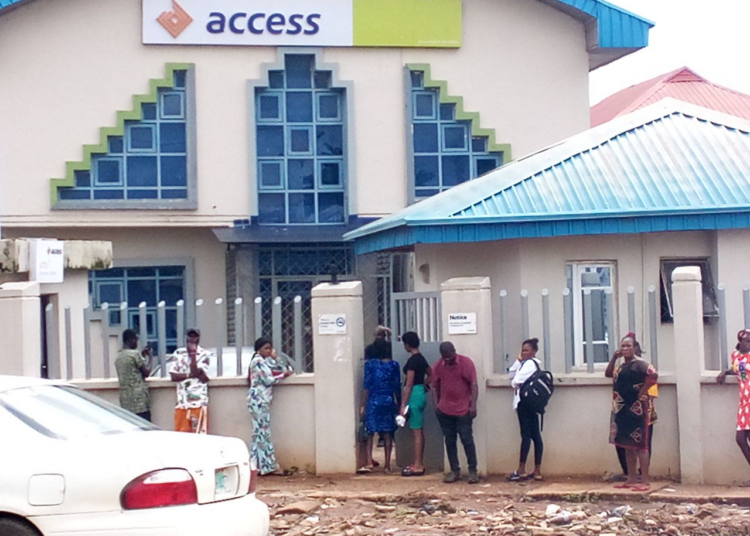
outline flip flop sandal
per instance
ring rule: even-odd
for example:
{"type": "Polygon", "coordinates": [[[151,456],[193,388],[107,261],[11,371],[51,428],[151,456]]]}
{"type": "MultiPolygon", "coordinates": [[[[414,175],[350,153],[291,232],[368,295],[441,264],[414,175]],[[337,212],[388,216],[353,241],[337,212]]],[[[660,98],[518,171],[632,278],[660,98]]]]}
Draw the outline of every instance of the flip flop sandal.
{"type": "Polygon", "coordinates": [[[407,466],[409,467],[405,467],[401,472],[401,475],[405,477],[418,476],[422,476],[426,473],[424,469],[420,471],[415,471],[413,467],[411,466],[407,466]]]}
{"type": "Polygon", "coordinates": [[[630,484],[622,483],[623,484],[618,484],[613,487],[616,489],[630,489],[635,486],[630,484]]]}
{"type": "Polygon", "coordinates": [[[538,482],[544,481],[544,477],[541,475],[533,475],[532,478],[535,481],[540,481],[538,482]]]}
{"type": "Polygon", "coordinates": [[[358,468],[356,472],[359,474],[363,474],[372,473],[372,468],[365,466],[358,468]]]}
{"type": "Polygon", "coordinates": [[[652,486],[648,485],[636,485],[631,488],[632,491],[637,492],[645,492],[650,490],[652,486]]]}
{"type": "Polygon", "coordinates": [[[512,474],[507,477],[509,481],[513,482],[517,482],[528,479],[529,478],[527,474],[520,474],[517,472],[513,472],[512,474]]]}

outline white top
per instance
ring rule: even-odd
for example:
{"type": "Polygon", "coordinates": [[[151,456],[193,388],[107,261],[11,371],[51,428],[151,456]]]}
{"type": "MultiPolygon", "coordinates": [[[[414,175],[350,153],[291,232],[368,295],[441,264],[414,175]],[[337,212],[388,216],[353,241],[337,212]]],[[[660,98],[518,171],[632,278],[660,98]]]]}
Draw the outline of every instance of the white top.
{"type": "MultiPolygon", "coordinates": [[[[197,378],[189,378],[177,383],[177,401],[176,408],[185,409],[208,407],[208,384],[203,382],[197,378]]],[[[186,347],[180,347],[172,355],[169,368],[169,373],[184,374],[190,374],[190,358],[186,347]]],[[[213,354],[198,346],[196,353],[196,366],[208,374],[210,362],[213,358],[213,354]]]]}
{"type": "Polygon", "coordinates": [[[532,363],[528,362],[532,360],[538,364],[541,369],[541,364],[540,360],[536,358],[521,361],[517,359],[510,368],[508,373],[511,380],[511,385],[514,389],[513,408],[515,411],[520,401],[520,388],[526,380],[530,378],[535,373],[537,369],[532,363]]]}

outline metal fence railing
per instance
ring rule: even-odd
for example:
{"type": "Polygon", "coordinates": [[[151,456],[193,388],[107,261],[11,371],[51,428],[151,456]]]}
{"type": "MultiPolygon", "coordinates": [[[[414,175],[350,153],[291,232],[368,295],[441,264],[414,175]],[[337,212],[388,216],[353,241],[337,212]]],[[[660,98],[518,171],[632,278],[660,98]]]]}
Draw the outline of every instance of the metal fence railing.
{"type": "Polygon", "coordinates": [[[282,309],[288,306],[280,296],[270,301],[271,323],[263,322],[264,299],[256,298],[252,304],[246,304],[241,297],[234,300],[232,318],[233,346],[227,346],[228,321],[227,308],[222,297],[211,302],[199,299],[194,302],[190,311],[191,324],[187,324],[189,304],[182,300],[168,308],[164,301],[150,307],[146,302],[138,304],[137,312],[128,314],[129,306],[126,302],[114,304],[103,303],[97,309],[89,304],[79,312],[65,306],[60,312],[52,303],[45,306],[44,343],[50,378],[60,378],[64,361],[66,379],[82,379],[74,372],[82,369],[84,379],[108,379],[114,376],[114,361],[121,345],[121,334],[126,329],[135,329],[139,334],[141,347],[150,344],[154,349],[156,375],[166,378],[169,358],[174,348],[185,346],[186,328],[195,327],[202,331],[201,345],[215,354],[215,366],[211,369],[215,377],[245,375],[253,350],[253,341],[262,336],[271,337],[280,360],[287,363],[296,373],[306,372],[308,367],[302,346],[304,332],[310,331],[310,326],[303,326],[302,297],[297,296],[290,300],[291,314],[285,316],[284,323],[292,326],[282,326],[282,309]],[[75,334],[73,317],[82,314],[83,333],[75,334]],[[293,332],[293,345],[284,344],[290,337],[284,334],[284,330],[293,332]],[[254,318],[253,326],[247,326],[248,318],[254,318]],[[61,323],[56,320],[61,312],[64,316],[61,323]],[[253,307],[253,316],[249,315],[248,306],[253,307]],[[177,341],[170,346],[169,341],[177,341]],[[73,350],[79,348],[78,354],[73,350]]]}
{"type": "Polygon", "coordinates": [[[393,337],[398,337],[408,331],[416,331],[424,343],[440,342],[442,337],[441,313],[440,292],[404,292],[392,294],[392,310],[390,318],[393,337]]]}
{"type": "MultiPolygon", "coordinates": [[[[614,345],[619,341],[616,304],[613,289],[604,289],[596,297],[590,288],[581,289],[581,295],[576,297],[569,288],[562,290],[562,300],[550,300],[551,292],[545,287],[538,296],[532,297],[526,289],[521,290],[518,296],[519,301],[512,304],[516,322],[520,328],[521,337],[518,341],[527,339],[533,334],[540,338],[542,359],[546,369],[552,369],[554,355],[564,355],[564,372],[571,373],[574,369],[583,367],[589,373],[594,373],[598,362],[595,358],[595,344],[601,344],[605,349],[607,360],[615,349],[614,345]],[[553,347],[552,327],[562,329],[563,337],[562,352],[553,347]],[[531,317],[529,311],[531,299],[540,301],[541,315],[531,317]],[[576,352],[583,358],[576,365],[576,352]],[[599,333],[600,341],[595,340],[595,333],[599,333]],[[532,325],[532,319],[536,319],[537,325],[532,325]]],[[[658,327],[661,320],[656,287],[652,285],[646,290],[646,306],[643,312],[643,325],[648,334],[648,348],[643,348],[648,354],[649,361],[658,367],[659,356],[658,337],[658,327]]],[[[508,312],[512,298],[506,290],[500,290],[499,295],[499,346],[504,361],[507,365],[511,349],[511,339],[515,342],[518,337],[510,337],[508,332],[511,319],[508,312]]],[[[627,327],[629,332],[637,332],[635,287],[627,288],[626,300],[627,327]]]]}

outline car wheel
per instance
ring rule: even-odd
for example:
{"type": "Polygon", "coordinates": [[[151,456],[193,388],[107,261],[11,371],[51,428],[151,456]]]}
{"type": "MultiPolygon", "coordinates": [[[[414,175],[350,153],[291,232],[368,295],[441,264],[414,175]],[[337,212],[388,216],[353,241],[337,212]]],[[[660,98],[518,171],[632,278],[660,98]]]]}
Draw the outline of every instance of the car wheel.
{"type": "Polygon", "coordinates": [[[6,518],[0,518],[0,535],[5,536],[40,536],[40,533],[34,528],[27,523],[19,520],[6,518]]]}

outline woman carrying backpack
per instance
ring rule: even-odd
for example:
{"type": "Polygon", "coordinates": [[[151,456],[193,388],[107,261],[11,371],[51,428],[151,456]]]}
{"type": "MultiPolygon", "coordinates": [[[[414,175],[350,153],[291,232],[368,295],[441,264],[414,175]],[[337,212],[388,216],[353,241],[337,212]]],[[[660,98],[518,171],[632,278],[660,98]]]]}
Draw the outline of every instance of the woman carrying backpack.
{"type": "Polygon", "coordinates": [[[517,470],[507,478],[511,481],[519,481],[531,478],[538,481],[544,480],[541,474],[541,467],[543,451],[543,442],[540,430],[539,414],[525,403],[521,401],[520,392],[523,385],[542,365],[536,357],[538,350],[538,338],[533,338],[523,342],[520,355],[508,371],[514,391],[513,406],[517,413],[520,427],[521,437],[520,460],[517,470]],[[532,440],[534,444],[534,456],[535,468],[531,476],[526,473],[526,464],[532,440]]]}

